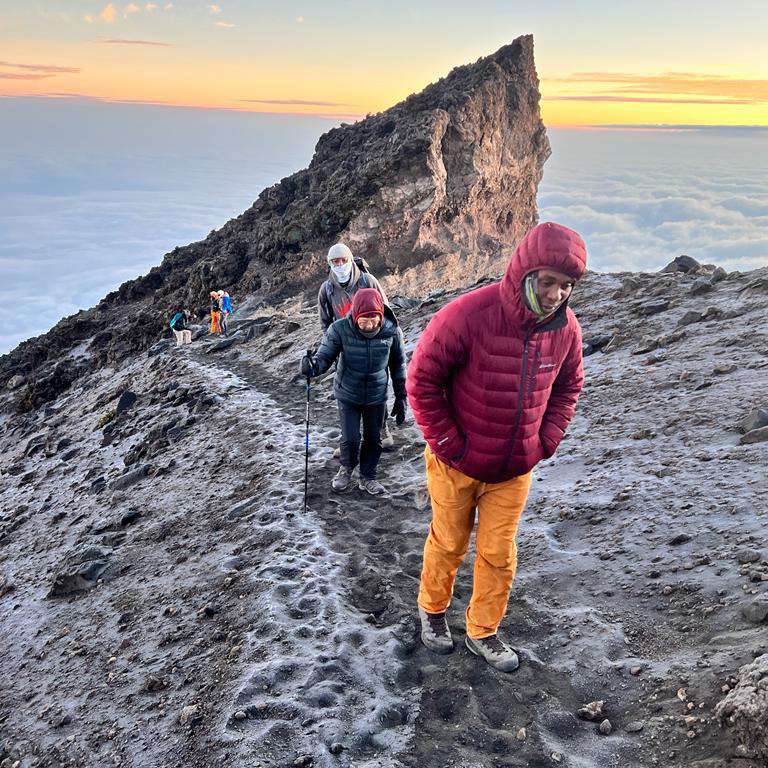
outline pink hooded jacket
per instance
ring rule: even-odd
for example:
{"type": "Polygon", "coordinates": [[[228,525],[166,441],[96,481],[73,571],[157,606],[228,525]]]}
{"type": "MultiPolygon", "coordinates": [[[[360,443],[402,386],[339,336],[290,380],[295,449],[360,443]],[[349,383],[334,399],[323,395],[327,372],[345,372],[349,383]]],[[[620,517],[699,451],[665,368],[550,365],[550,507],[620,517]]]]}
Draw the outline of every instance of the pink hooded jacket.
{"type": "Polygon", "coordinates": [[[546,268],[560,271],[578,281],[586,269],[586,248],[577,232],[548,221],[537,226],[520,241],[501,281],[463,295],[438,311],[423,331],[408,369],[407,390],[414,417],[431,449],[443,462],[478,480],[494,484],[524,474],[555,452],[573,415],[583,383],[581,328],[566,301],[552,317],[542,322],[525,304],[521,287],[527,273],[546,268]]]}

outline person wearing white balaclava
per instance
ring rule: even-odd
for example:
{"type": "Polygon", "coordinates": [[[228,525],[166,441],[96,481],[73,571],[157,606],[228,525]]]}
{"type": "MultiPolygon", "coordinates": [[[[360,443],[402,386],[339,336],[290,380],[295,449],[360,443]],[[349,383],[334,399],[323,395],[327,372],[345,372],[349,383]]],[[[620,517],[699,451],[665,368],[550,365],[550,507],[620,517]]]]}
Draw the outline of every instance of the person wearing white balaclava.
{"type": "Polygon", "coordinates": [[[329,249],[326,257],[329,268],[329,278],[321,285],[318,296],[318,308],[320,321],[323,332],[335,321],[346,316],[351,307],[355,293],[362,288],[374,288],[380,293],[385,304],[389,304],[387,298],[377,279],[367,270],[367,266],[363,260],[356,261],[350,248],[343,243],[337,243],[329,249]]]}

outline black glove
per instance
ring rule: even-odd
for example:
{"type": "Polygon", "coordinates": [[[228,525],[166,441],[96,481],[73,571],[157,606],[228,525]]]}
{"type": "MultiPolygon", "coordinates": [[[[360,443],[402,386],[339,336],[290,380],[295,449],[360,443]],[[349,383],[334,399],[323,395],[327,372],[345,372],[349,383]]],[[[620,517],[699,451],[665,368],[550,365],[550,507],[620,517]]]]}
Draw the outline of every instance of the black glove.
{"type": "Polygon", "coordinates": [[[407,403],[406,399],[396,399],[392,409],[391,414],[395,419],[397,426],[400,426],[404,423],[407,403]]]}
{"type": "Polygon", "coordinates": [[[311,355],[307,354],[301,359],[301,374],[306,377],[314,376],[314,364],[311,355]]]}

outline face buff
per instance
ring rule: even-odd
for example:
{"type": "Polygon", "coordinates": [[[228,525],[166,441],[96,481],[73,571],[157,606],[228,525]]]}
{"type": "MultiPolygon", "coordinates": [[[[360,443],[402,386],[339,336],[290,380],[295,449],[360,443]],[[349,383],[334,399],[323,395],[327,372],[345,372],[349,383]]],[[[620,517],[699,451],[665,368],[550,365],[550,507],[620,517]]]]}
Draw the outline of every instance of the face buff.
{"type": "Polygon", "coordinates": [[[526,305],[534,314],[541,318],[547,317],[548,313],[544,311],[539,302],[538,295],[538,281],[537,272],[531,272],[524,278],[523,285],[523,294],[526,305]]]}
{"type": "Polygon", "coordinates": [[[335,265],[330,265],[333,272],[340,284],[344,284],[349,281],[352,271],[352,261],[350,260],[339,266],[335,265]]]}

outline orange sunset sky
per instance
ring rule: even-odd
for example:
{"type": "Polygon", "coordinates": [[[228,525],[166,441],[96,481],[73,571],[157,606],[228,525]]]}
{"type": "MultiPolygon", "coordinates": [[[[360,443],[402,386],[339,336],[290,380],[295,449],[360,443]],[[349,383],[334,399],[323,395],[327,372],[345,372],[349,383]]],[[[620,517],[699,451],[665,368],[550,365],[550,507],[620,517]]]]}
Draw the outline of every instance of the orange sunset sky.
{"type": "Polygon", "coordinates": [[[534,33],[544,120],[550,125],[654,124],[768,125],[768,57],[764,52],[768,3],[743,0],[728,4],[703,0],[696,2],[580,2],[410,2],[246,2],[239,0],[212,3],[187,1],[114,3],[47,0],[21,3],[0,1],[0,95],[55,99],[74,98],[328,116],[335,119],[351,119],[386,108],[460,65],[492,52],[521,34],[534,33]]]}

